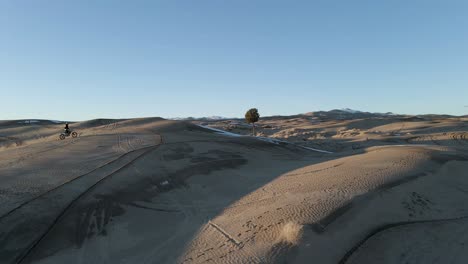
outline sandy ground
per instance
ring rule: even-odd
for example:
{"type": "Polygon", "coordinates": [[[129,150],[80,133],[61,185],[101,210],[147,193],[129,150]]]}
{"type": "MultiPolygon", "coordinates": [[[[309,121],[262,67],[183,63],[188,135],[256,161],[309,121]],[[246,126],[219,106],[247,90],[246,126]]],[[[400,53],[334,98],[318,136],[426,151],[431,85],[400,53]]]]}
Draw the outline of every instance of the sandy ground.
{"type": "MultiPolygon", "coordinates": [[[[57,140],[62,124],[45,121],[25,124],[11,121],[0,121],[0,263],[311,263],[450,263],[467,263],[468,223],[468,119],[447,117],[363,116],[355,118],[321,115],[270,118],[259,123],[260,135],[285,142],[224,134],[186,122],[150,118],[123,120],[93,120],[70,125],[81,135],[75,139],[57,140]],[[301,146],[323,149],[334,153],[318,152],[301,146]]],[[[249,127],[237,121],[216,121],[205,125],[243,134],[249,134],[249,127]]]]}
{"type": "MultiPolygon", "coordinates": [[[[417,116],[395,115],[381,115],[368,113],[352,114],[335,110],[328,112],[309,113],[295,116],[273,117],[260,118],[256,125],[257,136],[274,138],[305,146],[336,152],[351,151],[358,151],[365,148],[379,145],[402,144],[425,144],[451,146],[467,145],[468,136],[467,129],[468,116],[458,117],[430,115],[417,116]]],[[[252,135],[251,126],[241,119],[232,119],[230,120],[206,120],[194,121],[194,123],[224,130],[243,135],[252,135]]]]}

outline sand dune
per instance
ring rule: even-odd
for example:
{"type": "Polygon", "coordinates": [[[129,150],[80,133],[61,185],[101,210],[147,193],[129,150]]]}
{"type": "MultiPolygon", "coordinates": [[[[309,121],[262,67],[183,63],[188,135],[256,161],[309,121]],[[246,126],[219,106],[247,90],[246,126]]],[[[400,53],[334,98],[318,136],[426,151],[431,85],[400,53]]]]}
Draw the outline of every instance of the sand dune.
{"type": "MultiPolygon", "coordinates": [[[[468,258],[463,249],[468,237],[465,232],[468,215],[468,161],[467,120],[461,118],[437,117],[412,118],[399,116],[374,116],[360,113],[357,119],[333,111],[333,116],[311,113],[301,116],[268,118],[260,122],[261,135],[282,141],[271,141],[245,136],[231,136],[187,122],[150,118],[118,120],[99,119],[71,124],[81,135],[75,139],[57,140],[62,125],[51,122],[34,123],[0,122],[0,202],[0,263],[311,263],[418,263],[465,263],[468,258]],[[334,153],[318,152],[301,146],[327,150],[334,153]]],[[[202,124],[247,135],[250,128],[239,121],[216,120],[202,124]]]]}
{"type": "MultiPolygon", "coordinates": [[[[467,128],[468,118],[464,117],[458,117],[431,115],[415,116],[362,113],[353,114],[345,111],[333,110],[335,111],[310,113],[294,116],[270,117],[262,118],[257,124],[257,132],[259,136],[271,137],[310,147],[317,148],[334,152],[353,151],[379,145],[415,143],[419,144],[424,143],[457,146],[466,144],[466,140],[459,140],[468,138],[467,128]]],[[[252,128],[241,119],[227,119],[225,120],[199,120],[193,122],[244,135],[249,135],[252,128]]]]}

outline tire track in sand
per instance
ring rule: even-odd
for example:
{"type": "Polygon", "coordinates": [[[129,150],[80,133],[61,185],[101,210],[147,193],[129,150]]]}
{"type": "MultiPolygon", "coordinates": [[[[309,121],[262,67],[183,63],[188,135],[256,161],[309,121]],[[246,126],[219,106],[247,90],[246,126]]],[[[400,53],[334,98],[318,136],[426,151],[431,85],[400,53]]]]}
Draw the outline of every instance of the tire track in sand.
{"type": "MultiPolygon", "coordinates": [[[[146,150],[121,167],[100,179],[81,193],[67,204],[66,206],[58,215],[49,226],[45,232],[37,239],[33,242],[30,245],[17,259],[18,264],[22,263],[27,257],[34,250],[53,228],[65,215],[68,210],[81,198],[88,193],[98,185],[105,181],[110,176],[111,176],[125,168],[129,167],[131,165],[137,160],[142,157],[154,150],[164,143],[162,135],[158,135],[160,138],[160,143],[156,145],[151,146],[139,149],[140,150],[146,150]]],[[[124,154],[120,157],[112,161],[107,164],[108,165],[114,162],[123,156],[134,151],[129,152],[124,154]]],[[[77,179],[76,178],[70,181],[66,183],[69,183],[77,179]]],[[[55,190],[58,189],[59,187],[53,189],[55,190]]],[[[62,187],[64,184],[58,186],[62,187]]],[[[104,165],[99,168],[105,167],[104,165]]],[[[51,191],[46,192],[50,193],[51,191]]]]}
{"type": "Polygon", "coordinates": [[[410,221],[404,221],[385,225],[378,227],[374,229],[370,232],[361,240],[350,249],[345,254],[338,263],[341,264],[346,264],[352,255],[356,252],[368,241],[373,237],[378,234],[397,227],[409,225],[423,224],[428,223],[447,222],[460,220],[464,219],[468,219],[468,216],[461,216],[459,217],[439,219],[426,220],[410,221]]]}
{"type": "Polygon", "coordinates": [[[22,203],[16,207],[12,209],[0,217],[0,220],[6,217],[22,207],[46,195],[51,192],[60,188],[75,181],[96,171],[104,167],[108,166],[129,155],[136,151],[141,150],[146,148],[150,148],[158,146],[163,143],[162,142],[162,136],[161,139],[161,143],[157,145],[145,147],[143,148],[129,151],[110,161],[98,167],[97,167],[86,173],[78,176],[61,184],[38,195],[33,198],[22,203]]]}

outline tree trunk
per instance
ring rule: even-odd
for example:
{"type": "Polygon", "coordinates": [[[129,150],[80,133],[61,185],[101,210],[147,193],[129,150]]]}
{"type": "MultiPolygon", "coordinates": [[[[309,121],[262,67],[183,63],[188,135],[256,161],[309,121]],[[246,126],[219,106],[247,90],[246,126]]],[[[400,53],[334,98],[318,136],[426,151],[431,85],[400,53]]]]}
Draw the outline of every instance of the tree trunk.
{"type": "Polygon", "coordinates": [[[253,136],[255,137],[256,136],[255,127],[255,123],[252,123],[253,127],[253,136]]]}

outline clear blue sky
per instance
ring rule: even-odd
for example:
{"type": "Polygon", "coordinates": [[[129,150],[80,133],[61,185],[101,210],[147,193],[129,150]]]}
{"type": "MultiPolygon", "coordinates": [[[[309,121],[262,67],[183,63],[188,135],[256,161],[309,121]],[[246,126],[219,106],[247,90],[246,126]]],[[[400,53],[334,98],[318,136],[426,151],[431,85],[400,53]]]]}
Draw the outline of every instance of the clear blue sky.
{"type": "Polygon", "coordinates": [[[249,0],[217,1],[116,1],[65,1],[1,0],[0,8],[0,119],[35,118],[70,120],[81,120],[101,117],[184,116],[242,116],[249,107],[257,107],[261,115],[292,114],[346,107],[368,111],[406,113],[410,114],[427,113],[468,114],[468,38],[468,1],[393,0],[263,1],[249,0]]]}

